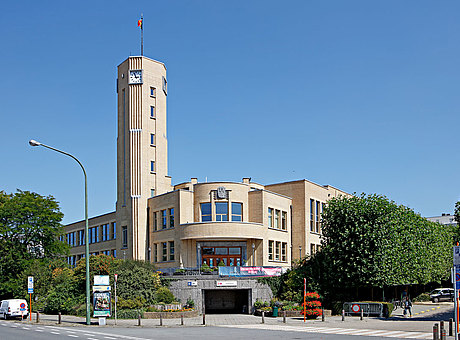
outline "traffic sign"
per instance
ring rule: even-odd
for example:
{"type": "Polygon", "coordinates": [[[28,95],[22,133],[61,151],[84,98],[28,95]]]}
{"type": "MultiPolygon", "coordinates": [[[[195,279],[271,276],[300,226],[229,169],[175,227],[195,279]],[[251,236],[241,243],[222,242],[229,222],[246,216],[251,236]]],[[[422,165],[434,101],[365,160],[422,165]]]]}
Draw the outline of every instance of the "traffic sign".
{"type": "Polygon", "coordinates": [[[30,294],[34,293],[34,277],[30,276],[28,278],[28,293],[30,294]]]}
{"type": "Polygon", "coordinates": [[[25,311],[26,309],[26,307],[25,303],[21,303],[20,305],[20,309],[21,311],[25,311]]]}
{"type": "Polygon", "coordinates": [[[361,309],[359,304],[353,304],[351,308],[354,313],[356,313],[360,312],[361,309]]]}

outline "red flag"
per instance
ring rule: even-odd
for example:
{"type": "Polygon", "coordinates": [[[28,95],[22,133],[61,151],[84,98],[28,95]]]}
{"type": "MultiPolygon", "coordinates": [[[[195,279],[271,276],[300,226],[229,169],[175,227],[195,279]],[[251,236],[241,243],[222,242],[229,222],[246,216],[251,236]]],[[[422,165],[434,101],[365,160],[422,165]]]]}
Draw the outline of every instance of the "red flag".
{"type": "Polygon", "coordinates": [[[139,26],[142,30],[142,21],[144,20],[141,19],[139,20],[138,21],[138,28],[139,26]]]}

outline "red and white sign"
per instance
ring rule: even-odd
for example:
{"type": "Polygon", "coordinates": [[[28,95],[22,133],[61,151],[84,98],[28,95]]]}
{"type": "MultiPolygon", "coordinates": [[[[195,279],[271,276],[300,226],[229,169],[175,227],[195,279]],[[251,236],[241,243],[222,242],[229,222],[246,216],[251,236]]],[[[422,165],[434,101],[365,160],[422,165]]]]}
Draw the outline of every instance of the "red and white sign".
{"type": "Polygon", "coordinates": [[[360,312],[361,309],[359,304],[353,304],[351,308],[353,312],[357,313],[360,312]]]}

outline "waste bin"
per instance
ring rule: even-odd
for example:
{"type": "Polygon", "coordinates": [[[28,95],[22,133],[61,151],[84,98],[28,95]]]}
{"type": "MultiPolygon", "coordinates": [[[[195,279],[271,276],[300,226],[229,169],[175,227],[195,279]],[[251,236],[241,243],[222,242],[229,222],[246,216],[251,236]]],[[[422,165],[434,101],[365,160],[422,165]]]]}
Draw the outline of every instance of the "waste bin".
{"type": "Polygon", "coordinates": [[[273,309],[273,317],[278,317],[278,309],[280,309],[276,306],[274,306],[273,309]]]}

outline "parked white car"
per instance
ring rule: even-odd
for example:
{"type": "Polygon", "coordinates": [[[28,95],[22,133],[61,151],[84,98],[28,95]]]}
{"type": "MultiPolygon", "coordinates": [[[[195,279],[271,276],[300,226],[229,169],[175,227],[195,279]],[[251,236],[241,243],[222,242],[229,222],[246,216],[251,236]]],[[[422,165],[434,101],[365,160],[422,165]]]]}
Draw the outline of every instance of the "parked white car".
{"type": "Polygon", "coordinates": [[[1,301],[0,310],[0,318],[7,319],[7,318],[22,317],[27,317],[29,312],[28,307],[27,301],[23,299],[10,299],[8,300],[3,300],[1,301]]]}
{"type": "Polygon", "coordinates": [[[442,301],[454,301],[454,289],[452,288],[437,288],[430,293],[430,298],[433,303],[436,303],[442,301]]]}

